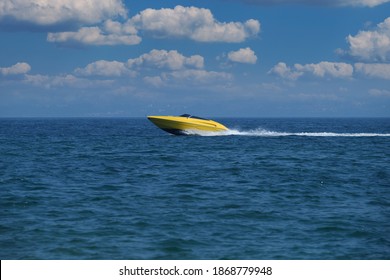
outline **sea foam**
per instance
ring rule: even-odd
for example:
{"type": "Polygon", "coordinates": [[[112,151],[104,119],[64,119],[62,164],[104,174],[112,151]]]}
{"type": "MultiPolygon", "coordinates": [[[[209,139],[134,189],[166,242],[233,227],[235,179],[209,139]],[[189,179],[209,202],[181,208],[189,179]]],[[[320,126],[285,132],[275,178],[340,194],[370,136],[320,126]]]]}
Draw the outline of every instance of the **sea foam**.
{"type": "Polygon", "coordinates": [[[298,136],[303,137],[390,137],[390,133],[346,133],[324,132],[281,132],[268,130],[261,128],[258,128],[250,130],[230,129],[226,130],[228,131],[213,132],[193,130],[188,130],[185,132],[187,135],[206,136],[239,136],[272,137],[298,136]]]}

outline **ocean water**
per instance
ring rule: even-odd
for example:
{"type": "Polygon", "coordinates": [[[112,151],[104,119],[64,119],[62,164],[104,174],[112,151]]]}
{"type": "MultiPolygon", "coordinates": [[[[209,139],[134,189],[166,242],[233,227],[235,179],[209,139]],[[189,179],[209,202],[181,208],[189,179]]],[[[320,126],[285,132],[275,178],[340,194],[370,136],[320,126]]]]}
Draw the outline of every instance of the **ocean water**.
{"type": "Polygon", "coordinates": [[[133,119],[0,119],[0,259],[390,259],[390,119],[216,119],[231,128],[227,133],[189,137],[169,135],[156,127],[145,118],[133,119]]]}

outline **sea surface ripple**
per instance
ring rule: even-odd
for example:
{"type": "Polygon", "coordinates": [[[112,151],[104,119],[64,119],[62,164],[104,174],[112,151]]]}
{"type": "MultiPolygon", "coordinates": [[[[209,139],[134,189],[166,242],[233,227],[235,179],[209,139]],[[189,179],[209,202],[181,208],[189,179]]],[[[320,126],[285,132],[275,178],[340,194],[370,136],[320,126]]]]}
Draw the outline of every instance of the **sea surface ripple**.
{"type": "Polygon", "coordinates": [[[0,119],[0,259],[390,259],[390,119],[216,119],[231,128],[228,134],[218,137],[183,137],[170,135],[158,129],[145,119],[0,119]]]}

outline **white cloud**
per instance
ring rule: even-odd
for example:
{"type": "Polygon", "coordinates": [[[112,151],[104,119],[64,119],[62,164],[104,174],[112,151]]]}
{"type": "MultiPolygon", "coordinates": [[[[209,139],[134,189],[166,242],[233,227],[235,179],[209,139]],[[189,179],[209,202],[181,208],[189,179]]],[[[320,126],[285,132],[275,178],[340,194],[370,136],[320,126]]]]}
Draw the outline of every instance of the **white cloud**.
{"type": "Polygon", "coordinates": [[[300,72],[307,72],[319,77],[323,77],[328,76],[339,78],[345,78],[352,77],[353,73],[353,69],[352,65],[345,63],[332,62],[328,62],[324,61],[316,64],[304,64],[306,65],[296,64],[294,65],[295,69],[300,72]]]}
{"type": "Polygon", "coordinates": [[[349,35],[347,38],[347,41],[350,45],[348,53],[352,56],[365,61],[386,61],[390,60],[390,17],[388,17],[373,30],[371,31],[359,31],[357,35],[353,36],[349,35]]]}
{"type": "Polygon", "coordinates": [[[201,69],[183,69],[185,70],[178,71],[164,72],[157,76],[148,76],[143,79],[145,83],[149,84],[155,87],[162,87],[184,85],[197,86],[202,85],[211,84],[215,85],[219,83],[225,83],[232,80],[234,78],[231,74],[224,72],[208,71],[201,69]]]}
{"type": "Polygon", "coordinates": [[[155,87],[160,87],[165,85],[165,83],[160,76],[145,76],[147,77],[143,77],[145,78],[143,79],[145,83],[149,84],[155,87]]]}
{"type": "MultiPolygon", "coordinates": [[[[118,33],[114,33],[106,32],[102,30],[98,27],[84,27],[75,32],[68,32],[48,33],[47,39],[49,42],[53,42],[61,44],[71,44],[98,45],[116,45],[120,44],[127,45],[133,45],[141,43],[141,38],[135,34],[129,33],[122,33],[123,29],[120,29],[118,33]]],[[[109,31],[114,31],[114,27],[112,25],[107,27],[109,31]]],[[[131,29],[130,32],[134,32],[131,29]]]]}
{"type": "Polygon", "coordinates": [[[255,64],[257,60],[257,55],[256,57],[255,52],[248,47],[246,48],[242,48],[237,51],[232,51],[228,53],[228,59],[231,61],[240,63],[244,63],[255,64]]]}
{"type": "MultiPolygon", "coordinates": [[[[233,76],[229,73],[204,70],[204,58],[199,55],[185,56],[176,50],[153,50],[148,53],[143,54],[136,58],[124,62],[101,60],[92,62],[84,67],[76,68],[72,74],[51,75],[24,75],[24,83],[49,89],[66,87],[75,88],[95,88],[101,86],[111,86],[115,83],[119,84],[128,83],[129,79],[135,83],[135,77],[145,83],[156,87],[171,86],[193,86],[217,83],[224,83],[233,79],[233,76]]],[[[0,68],[2,72],[10,73],[11,68],[0,68]]]]}
{"type": "Polygon", "coordinates": [[[338,3],[342,6],[365,6],[372,7],[380,5],[384,3],[390,2],[390,0],[333,0],[337,5],[338,3]]]}
{"type": "Polygon", "coordinates": [[[195,55],[188,57],[186,57],[175,50],[168,51],[164,50],[158,50],[154,49],[148,53],[144,54],[137,58],[128,60],[127,64],[129,68],[138,67],[143,67],[164,68],[172,70],[179,70],[188,67],[199,68],[203,68],[204,64],[204,58],[199,55],[195,55]]]}
{"type": "Polygon", "coordinates": [[[193,7],[184,7],[179,5],[173,9],[165,8],[157,10],[151,8],[142,11],[138,14],[130,19],[128,23],[134,25],[137,29],[152,33],[155,37],[183,37],[202,42],[241,42],[249,37],[257,35],[260,30],[260,25],[259,21],[252,19],[245,22],[231,22],[225,23],[217,21],[209,9],[193,7]]]}
{"type": "Polygon", "coordinates": [[[268,73],[269,74],[273,74],[281,77],[285,79],[291,80],[295,80],[299,78],[299,77],[304,74],[301,72],[295,71],[286,65],[286,63],[282,62],[280,62],[274,66],[268,73]]]}
{"type": "Polygon", "coordinates": [[[53,76],[43,75],[26,75],[24,82],[35,86],[39,86],[47,89],[54,88],[70,87],[71,88],[96,88],[104,86],[108,86],[112,84],[112,80],[91,80],[84,78],[77,77],[73,75],[69,74],[63,75],[57,75],[53,76]]]}
{"type": "Polygon", "coordinates": [[[355,71],[364,75],[369,76],[367,77],[377,78],[390,80],[390,64],[375,63],[371,64],[359,63],[355,63],[355,71]]]}
{"type": "Polygon", "coordinates": [[[0,73],[5,76],[8,75],[13,75],[24,74],[28,73],[31,69],[31,66],[28,64],[24,62],[19,62],[9,67],[0,67],[0,73]]]}
{"type": "Polygon", "coordinates": [[[130,74],[130,70],[124,65],[126,64],[121,62],[115,61],[111,61],[101,60],[89,64],[84,68],[77,68],[75,71],[76,74],[86,76],[114,76],[118,77],[126,74],[130,74]]]}
{"type": "Polygon", "coordinates": [[[117,34],[137,34],[138,31],[137,31],[135,27],[127,22],[123,24],[121,22],[110,20],[106,20],[104,23],[104,28],[106,31],[107,32],[117,34]]]}
{"type": "Polygon", "coordinates": [[[341,78],[353,78],[354,72],[368,77],[382,79],[390,80],[390,64],[382,63],[356,63],[352,66],[351,64],[336,62],[325,62],[327,61],[314,64],[307,64],[303,65],[299,64],[296,64],[292,67],[287,66],[283,61],[274,66],[268,73],[273,74],[279,76],[284,79],[289,80],[296,80],[300,77],[306,75],[311,75],[322,78],[326,77],[341,78]]]}
{"type": "Polygon", "coordinates": [[[203,42],[241,42],[252,36],[257,35],[260,31],[260,24],[258,20],[250,19],[245,22],[233,22],[223,23],[216,20],[210,10],[202,8],[177,6],[173,9],[165,8],[157,10],[155,9],[147,9],[142,11],[124,23],[108,19],[100,26],[83,27],[76,31],[49,33],[47,37],[47,41],[65,45],[78,43],[88,45],[116,45],[120,44],[129,45],[140,44],[141,38],[136,34],[142,31],[153,36],[162,38],[171,37],[182,37],[203,42]]]}
{"type": "Polygon", "coordinates": [[[324,61],[316,64],[307,64],[303,65],[299,64],[295,64],[293,68],[288,67],[285,63],[281,62],[274,66],[269,72],[271,74],[275,74],[283,78],[291,80],[295,80],[301,76],[305,74],[310,74],[319,77],[323,78],[328,76],[338,78],[348,78],[352,77],[353,73],[353,66],[349,64],[344,63],[332,62],[328,62],[324,61]]]}
{"type": "Polygon", "coordinates": [[[390,97],[390,90],[380,89],[370,89],[369,92],[370,95],[380,97],[390,97]]]}
{"type": "Polygon", "coordinates": [[[228,73],[224,72],[219,72],[202,70],[192,69],[185,69],[187,70],[179,71],[175,71],[168,73],[163,73],[162,77],[166,80],[169,79],[190,81],[192,83],[196,82],[207,83],[211,83],[220,80],[228,80],[232,79],[232,75],[228,73]]]}
{"type": "Polygon", "coordinates": [[[28,22],[39,25],[47,26],[66,22],[91,24],[100,22],[106,19],[118,16],[126,17],[127,12],[124,5],[121,0],[107,0],[103,1],[97,0],[1,0],[0,5],[0,20],[3,18],[8,17],[18,21],[28,22]]]}
{"type": "Polygon", "coordinates": [[[248,3],[255,4],[275,5],[280,4],[304,4],[313,5],[334,6],[363,6],[372,7],[385,3],[390,2],[390,0],[240,0],[248,3]]]}
{"type": "Polygon", "coordinates": [[[24,82],[31,84],[35,86],[43,86],[48,83],[48,82],[50,79],[50,77],[46,75],[37,74],[35,75],[29,75],[28,73],[25,77],[24,82]]]}
{"type": "MultiPolygon", "coordinates": [[[[143,75],[150,70],[155,71],[163,70],[174,71],[184,71],[191,69],[200,69],[204,67],[204,58],[199,55],[194,55],[187,57],[175,50],[153,50],[148,53],[143,54],[137,58],[131,59],[125,62],[100,60],[93,62],[82,68],[78,68],[74,70],[74,74],[81,76],[93,76],[116,77],[124,77],[122,76],[134,77],[138,75],[143,75]]],[[[143,81],[153,84],[161,84],[161,78],[146,76],[143,81]]],[[[200,72],[193,72],[199,75],[200,72]]]]}
{"type": "Polygon", "coordinates": [[[74,71],[77,75],[90,76],[98,75],[99,76],[120,76],[129,75],[132,77],[138,76],[146,83],[156,87],[183,84],[205,84],[230,80],[232,79],[232,75],[228,73],[223,72],[207,71],[203,69],[204,65],[204,58],[199,55],[185,56],[176,50],[158,50],[154,49],[148,53],[143,54],[136,58],[130,58],[127,62],[109,61],[97,61],[89,64],[84,68],[78,68],[74,71]],[[154,75],[147,75],[154,72],[154,75]]]}
{"type": "Polygon", "coordinates": [[[92,82],[86,79],[83,79],[70,74],[66,74],[68,75],[63,75],[55,76],[51,77],[50,82],[50,86],[59,87],[69,86],[74,87],[81,87],[79,88],[89,87],[92,82]]]}

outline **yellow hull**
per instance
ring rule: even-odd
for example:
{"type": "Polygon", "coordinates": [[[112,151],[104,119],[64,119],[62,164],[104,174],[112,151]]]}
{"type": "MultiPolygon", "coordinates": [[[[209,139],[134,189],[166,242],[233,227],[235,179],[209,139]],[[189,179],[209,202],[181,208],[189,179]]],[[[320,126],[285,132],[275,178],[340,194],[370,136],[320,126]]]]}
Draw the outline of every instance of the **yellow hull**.
{"type": "Polygon", "coordinates": [[[148,119],[158,127],[163,130],[176,135],[188,135],[189,132],[196,133],[197,131],[202,132],[217,132],[229,130],[225,126],[217,122],[188,115],[183,115],[181,116],[148,116],[148,119]]]}

